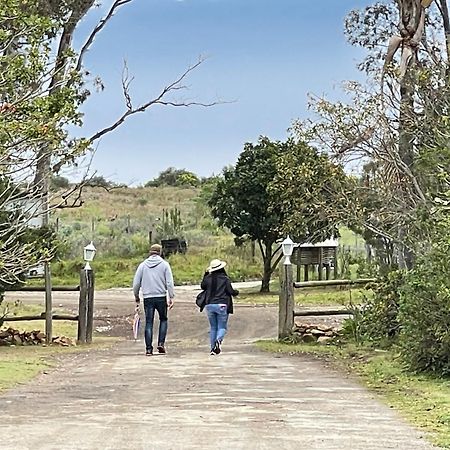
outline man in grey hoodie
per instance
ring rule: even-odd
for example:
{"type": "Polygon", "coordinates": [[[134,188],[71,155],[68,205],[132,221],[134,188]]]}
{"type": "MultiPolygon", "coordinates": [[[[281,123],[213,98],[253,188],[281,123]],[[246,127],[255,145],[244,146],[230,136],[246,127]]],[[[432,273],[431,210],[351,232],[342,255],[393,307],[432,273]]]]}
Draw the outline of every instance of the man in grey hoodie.
{"type": "Polygon", "coordinates": [[[144,300],[144,307],[146,319],[145,330],[146,355],[151,356],[153,353],[153,326],[155,310],[157,309],[160,321],[157,350],[161,354],[166,354],[165,341],[167,332],[168,320],[167,311],[173,307],[174,291],[174,284],[170,264],[161,257],[161,246],[158,244],[153,244],[150,249],[150,256],[140,264],[135,274],[133,284],[133,288],[136,304],[136,308],[139,309],[140,301],[139,293],[141,289],[144,300]]]}

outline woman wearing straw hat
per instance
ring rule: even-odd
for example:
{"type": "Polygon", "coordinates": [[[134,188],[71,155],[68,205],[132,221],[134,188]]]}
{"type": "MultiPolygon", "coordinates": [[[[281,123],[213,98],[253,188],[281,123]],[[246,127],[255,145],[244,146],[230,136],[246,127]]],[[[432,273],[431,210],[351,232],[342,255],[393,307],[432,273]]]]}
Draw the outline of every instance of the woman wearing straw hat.
{"type": "Polygon", "coordinates": [[[210,333],[211,355],[217,355],[221,353],[221,345],[227,330],[228,315],[233,313],[233,304],[232,297],[237,296],[239,292],[232,287],[230,279],[225,270],[226,262],[217,259],[213,259],[208,267],[201,283],[201,288],[206,291],[206,310],[210,326],[210,333]]]}

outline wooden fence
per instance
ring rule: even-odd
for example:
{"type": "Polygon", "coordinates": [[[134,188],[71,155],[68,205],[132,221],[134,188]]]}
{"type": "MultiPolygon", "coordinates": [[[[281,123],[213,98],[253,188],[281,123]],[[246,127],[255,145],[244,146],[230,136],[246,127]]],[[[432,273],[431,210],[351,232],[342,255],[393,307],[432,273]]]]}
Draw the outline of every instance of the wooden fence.
{"type": "MultiPolygon", "coordinates": [[[[80,285],[75,287],[65,286],[52,286],[52,292],[79,292],[78,315],[55,314],[51,313],[51,320],[65,320],[78,322],[77,343],[92,343],[94,308],[94,289],[95,285],[94,280],[94,272],[91,270],[86,270],[82,269],[80,272],[80,285]]],[[[46,320],[46,312],[43,312],[39,315],[30,315],[6,317],[1,320],[11,322],[25,321],[42,320],[46,320]]],[[[45,286],[30,286],[20,288],[8,289],[9,292],[46,292],[45,286]]],[[[46,329],[46,338],[47,342],[51,342],[52,338],[51,334],[46,329]]]]}
{"type": "Polygon", "coordinates": [[[350,280],[350,279],[297,282],[293,282],[293,270],[292,265],[286,265],[282,264],[280,271],[279,315],[278,338],[282,339],[290,335],[294,325],[294,318],[302,316],[318,316],[341,315],[347,315],[352,314],[352,311],[345,309],[336,309],[295,311],[294,289],[322,287],[327,287],[346,286],[350,287],[355,286],[363,286],[376,281],[374,278],[350,280]]]}

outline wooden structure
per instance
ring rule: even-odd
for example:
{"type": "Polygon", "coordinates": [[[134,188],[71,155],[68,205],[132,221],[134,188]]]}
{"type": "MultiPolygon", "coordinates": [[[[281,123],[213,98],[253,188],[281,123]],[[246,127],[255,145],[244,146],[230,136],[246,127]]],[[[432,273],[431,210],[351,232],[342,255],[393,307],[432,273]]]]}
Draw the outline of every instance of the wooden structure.
{"type": "Polygon", "coordinates": [[[348,315],[353,313],[346,309],[334,309],[314,311],[313,310],[295,312],[294,289],[318,287],[351,286],[364,286],[377,280],[373,279],[341,280],[312,281],[310,282],[293,282],[293,266],[282,264],[280,268],[280,283],[279,306],[279,314],[278,335],[279,339],[283,339],[289,336],[292,332],[294,324],[294,317],[303,316],[318,316],[344,314],[348,315]]]}
{"type": "Polygon", "coordinates": [[[171,239],[161,240],[162,254],[162,256],[166,257],[170,255],[171,254],[180,253],[185,254],[187,251],[187,243],[185,239],[173,238],[175,239],[171,239]]]}
{"type": "Polygon", "coordinates": [[[301,269],[303,265],[304,281],[308,281],[310,270],[317,272],[319,281],[323,279],[325,268],[325,279],[329,280],[331,275],[331,271],[333,271],[333,278],[338,279],[338,270],[337,253],[338,241],[333,239],[328,239],[326,241],[314,244],[306,243],[300,245],[295,248],[291,260],[297,267],[297,272],[296,276],[297,282],[301,282],[301,269]]]}
{"type": "MultiPolygon", "coordinates": [[[[79,292],[79,306],[78,315],[74,315],[50,314],[50,320],[61,320],[78,321],[77,343],[92,343],[94,312],[94,271],[82,269],[80,272],[80,285],[75,287],[61,286],[60,287],[52,286],[52,291],[79,292]]],[[[48,315],[44,312],[39,315],[33,316],[24,316],[4,317],[1,321],[10,322],[40,320],[48,320],[48,315]]],[[[36,286],[8,289],[6,291],[39,292],[46,292],[46,287],[36,286]]],[[[53,336],[47,336],[47,341],[51,342],[53,336]]]]}

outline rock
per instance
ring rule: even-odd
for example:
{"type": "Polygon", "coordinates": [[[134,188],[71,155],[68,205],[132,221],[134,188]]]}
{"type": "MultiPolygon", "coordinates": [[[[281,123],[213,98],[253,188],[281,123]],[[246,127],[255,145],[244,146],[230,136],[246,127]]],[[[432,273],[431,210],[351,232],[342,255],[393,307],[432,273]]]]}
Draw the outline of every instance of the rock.
{"type": "Polygon", "coordinates": [[[76,345],[74,341],[71,339],[64,336],[59,337],[59,336],[52,338],[52,344],[55,345],[59,345],[65,347],[72,346],[76,345]]]}
{"type": "Polygon", "coordinates": [[[315,336],[317,337],[320,336],[324,336],[325,334],[325,332],[316,328],[314,328],[310,330],[310,333],[315,336]]]}
{"type": "Polygon", "coordinates": [[[320,344],[324,345],[330,342],[333,338],[329,336],[320,336],[317,341],[320,344]]]}
{"type": "Polygon", "coordinates": [[[317,341],[313,334],[307,333],[306,333],[301,336],[302,341],[306,343],[315,343],[317,341]]]}

